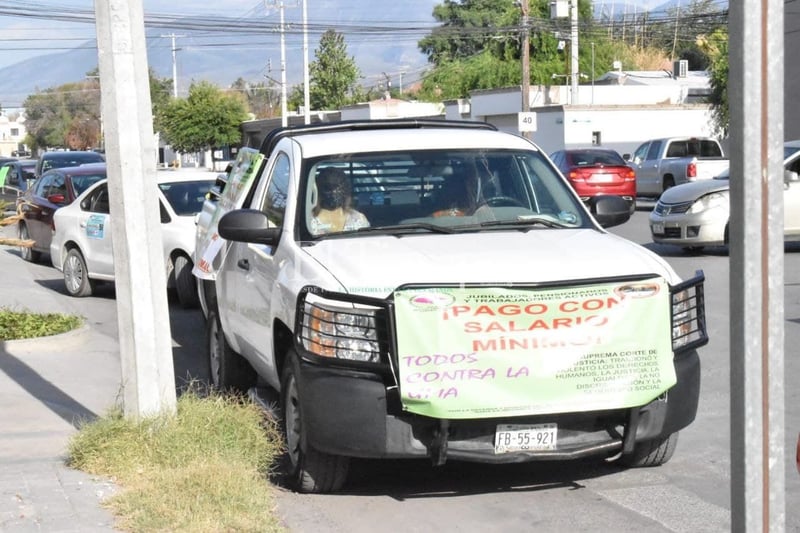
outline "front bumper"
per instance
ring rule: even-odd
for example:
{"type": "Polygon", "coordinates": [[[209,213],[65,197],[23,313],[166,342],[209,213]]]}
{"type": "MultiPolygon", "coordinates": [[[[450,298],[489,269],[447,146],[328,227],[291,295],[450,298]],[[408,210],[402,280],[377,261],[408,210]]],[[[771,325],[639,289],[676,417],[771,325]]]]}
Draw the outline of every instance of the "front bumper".
{"type": "Polygon", "coordinates": [[[645,405],[631,409],[502,418],[463,420],[441,420],[402,412],[397,389],[385,383],[384,376],[371,372],[329,367],[301,360],[298,381],[301,409],[309,444],[319,451],[344,456],[370,458],[410,458],[429,457],[438,464],[450,459],[490,463],[504,463],[543,460],[560,460],[599,455],[612,455],[624,449],[630,452],[635,442],[665,437],[689,425],[694,419],[697,411],[700,383],[700,363],[696,350],[688,350],[674,360],[677,383],[662,396],[645,405]],[[494,454],[494,439],[497,425],[502,423],[523,424],[557,423],[558,439],[555,450],[494,454]]]}
{"type": "Polygon", "coordinates": [[[699,246],[712,246],[726,244],[726,229],[728,222],[727,216],[721,218],[717,212],[710,211],[698,214],[682,214],[662,216],[652,212],[649,219],[652,240],[657,243],[672,244],[686,247],[699,246]]]}

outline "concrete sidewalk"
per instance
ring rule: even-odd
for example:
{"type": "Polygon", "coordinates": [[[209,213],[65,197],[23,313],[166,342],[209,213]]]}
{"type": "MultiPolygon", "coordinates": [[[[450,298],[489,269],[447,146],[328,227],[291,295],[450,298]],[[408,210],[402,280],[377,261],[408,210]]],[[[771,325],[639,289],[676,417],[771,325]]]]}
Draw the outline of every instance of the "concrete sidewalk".
{"type": "MultiPolygon", "coordinates": [[[[112,483],[69,468],[65,464],[68,441],[81,421],[104,415],[115,403],[120,383],[119,350],[116,340],[98,331],[91,323],[78,330],[58,336],[38,339],[0,342],[0,532],[94,532],[115,531],[113,517],[100,503],[116,491],[112,483]]],[[[0,308],[47,313],[72,313],[66,296],[37,283],[36,274],[46,267],[23,262],[16,247],[0,246],[0,308]]],[[[13,228],[0,228],[0,236],[15,237],[13,228]]]]}

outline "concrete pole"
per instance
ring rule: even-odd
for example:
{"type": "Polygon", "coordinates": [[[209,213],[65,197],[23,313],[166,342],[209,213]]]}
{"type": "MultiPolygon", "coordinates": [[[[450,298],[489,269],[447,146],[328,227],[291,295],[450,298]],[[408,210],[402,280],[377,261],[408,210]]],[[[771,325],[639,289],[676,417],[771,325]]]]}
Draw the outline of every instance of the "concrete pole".
{"type": "Polygon", "coordinates": [[[571,94],[570,105],[576,105],[579,103],[578,89],[579,71],[579,58],[578,25],[578,0],[571,0],[570,5],[571,27],[570,47],[571,55],[571,94]]]}
{"type": "Polygon", "coordinates": [[[282,126],[285,127],[288,125],[287,92],[286,79],[286,62],[285,39],[284,10],[284,4],[283,0],[279,1],[280,20],[281,64],[281,114],[282,126]]]}
{"type": "MultiPolygon", "coordinates": [[[[521,104],[522,112],[526,113],[530,111],[530,47],[529,24],[529,0],[521,0],[522,18],[522,37],[521,42],[522,50],[521,58],[522,56],[521,91],[522,95],[521,104]]],[[[531,138],[531,132],[525,131],[522,136],[529,139],[531,138]]]]}
{"type": "Polygon", "coordinates": [[[784,254],[783,231],[784,51],[784,0],[741,0],[730,3],[729,28],[730,34],[728,95],[730,114],[730,281],[731,485],[732,532],[783,532],[785,528],[785,475],[786,469],[784,403],[784,254]]]}
{"type": "Polygon", "coordinates": [[[142,5],[141,0],[95,0],[96,27],[103,116],[106,126],[106,154],[109,192],[113,222],[111,226],[114,258],[124,412],[127,417],[141,418],[163,413],[174,414],[176,410],[176,395],[159,211],[156,193],[156,148],[153,127],[142,5]]]}
{"type": "Polygon", "coordinates": [[[303,31],[303,67],[304,89],[304,124],[310,124],[310,87],[309,64],[308,38],[307,17],[307,0],[303,0],[302,5],[303,31]]]}

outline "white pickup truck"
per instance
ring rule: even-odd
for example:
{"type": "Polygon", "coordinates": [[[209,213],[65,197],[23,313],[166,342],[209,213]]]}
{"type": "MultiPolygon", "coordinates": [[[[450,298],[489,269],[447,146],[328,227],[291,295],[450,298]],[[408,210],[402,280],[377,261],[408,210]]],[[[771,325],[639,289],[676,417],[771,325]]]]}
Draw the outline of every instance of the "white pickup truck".
{"type": "Polygon", "coordinates": [[[702,273],[682,281],[663,259],[644,248],[602,229],[629,220],[628,203],[614,196],[598,198],[594,219],[546,155],[527,139],[500,132],[486,123],[408,119],[324,124],[283,128],[271,132],[259,150],[244,149],[199,220],[196,266],[207,323],[209,371],[213,386],[278,398],[288,457],[287,478],[298,492],[337,491],[345,482],[350,458],[429,458],[435,466],[453,460],[499,463],[596,457],[633,466],[656,466],[671,459],[679,431],[694,420],[699,399],[700,363],[696,348],[707,342],[702,273]]]}
{"type": "Polygon", "coordinates": [[[722,148],[717,139],[693,137],[676,137],[649,140],[643,143],[636,149],[630,162],[636,172],[637,197],[657,197],[665,190],[678,184],[712,178],[726,171],[729,166],[729,161],[723,154],[722,148]]]}

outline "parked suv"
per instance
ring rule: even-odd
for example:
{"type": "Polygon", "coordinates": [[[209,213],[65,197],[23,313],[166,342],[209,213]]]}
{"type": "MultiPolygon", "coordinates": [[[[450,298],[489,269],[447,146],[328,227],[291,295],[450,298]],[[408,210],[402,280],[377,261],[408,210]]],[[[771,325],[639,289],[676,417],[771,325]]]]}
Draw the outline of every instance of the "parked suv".
{"type": "Polygon", "coordinates": [[[685,282],[658,255],[602,229],[629,220],[629,204],[615,195],[597,198],[594,218],[545,154],[531,142],[482,123],[415,120],[390,120],[300,126],[275,130],[257,150],[244,149],[199,218],[195,274],[203,280],[202,305],[207,317],[209,370],[213,384],[221,389],[248,390],[258,398],[277,393],[287,445],[289,481],[299,491],[320,492],[339,490],[346,478],[349,458],[429,458],[436,466],[453,459],[494,463],[597,457],[633,465],[659,465],[672,457],[679,430],[693,422],[698,406],[700,370],[696,348],[706,342],[702,273],[685,282]]]}

